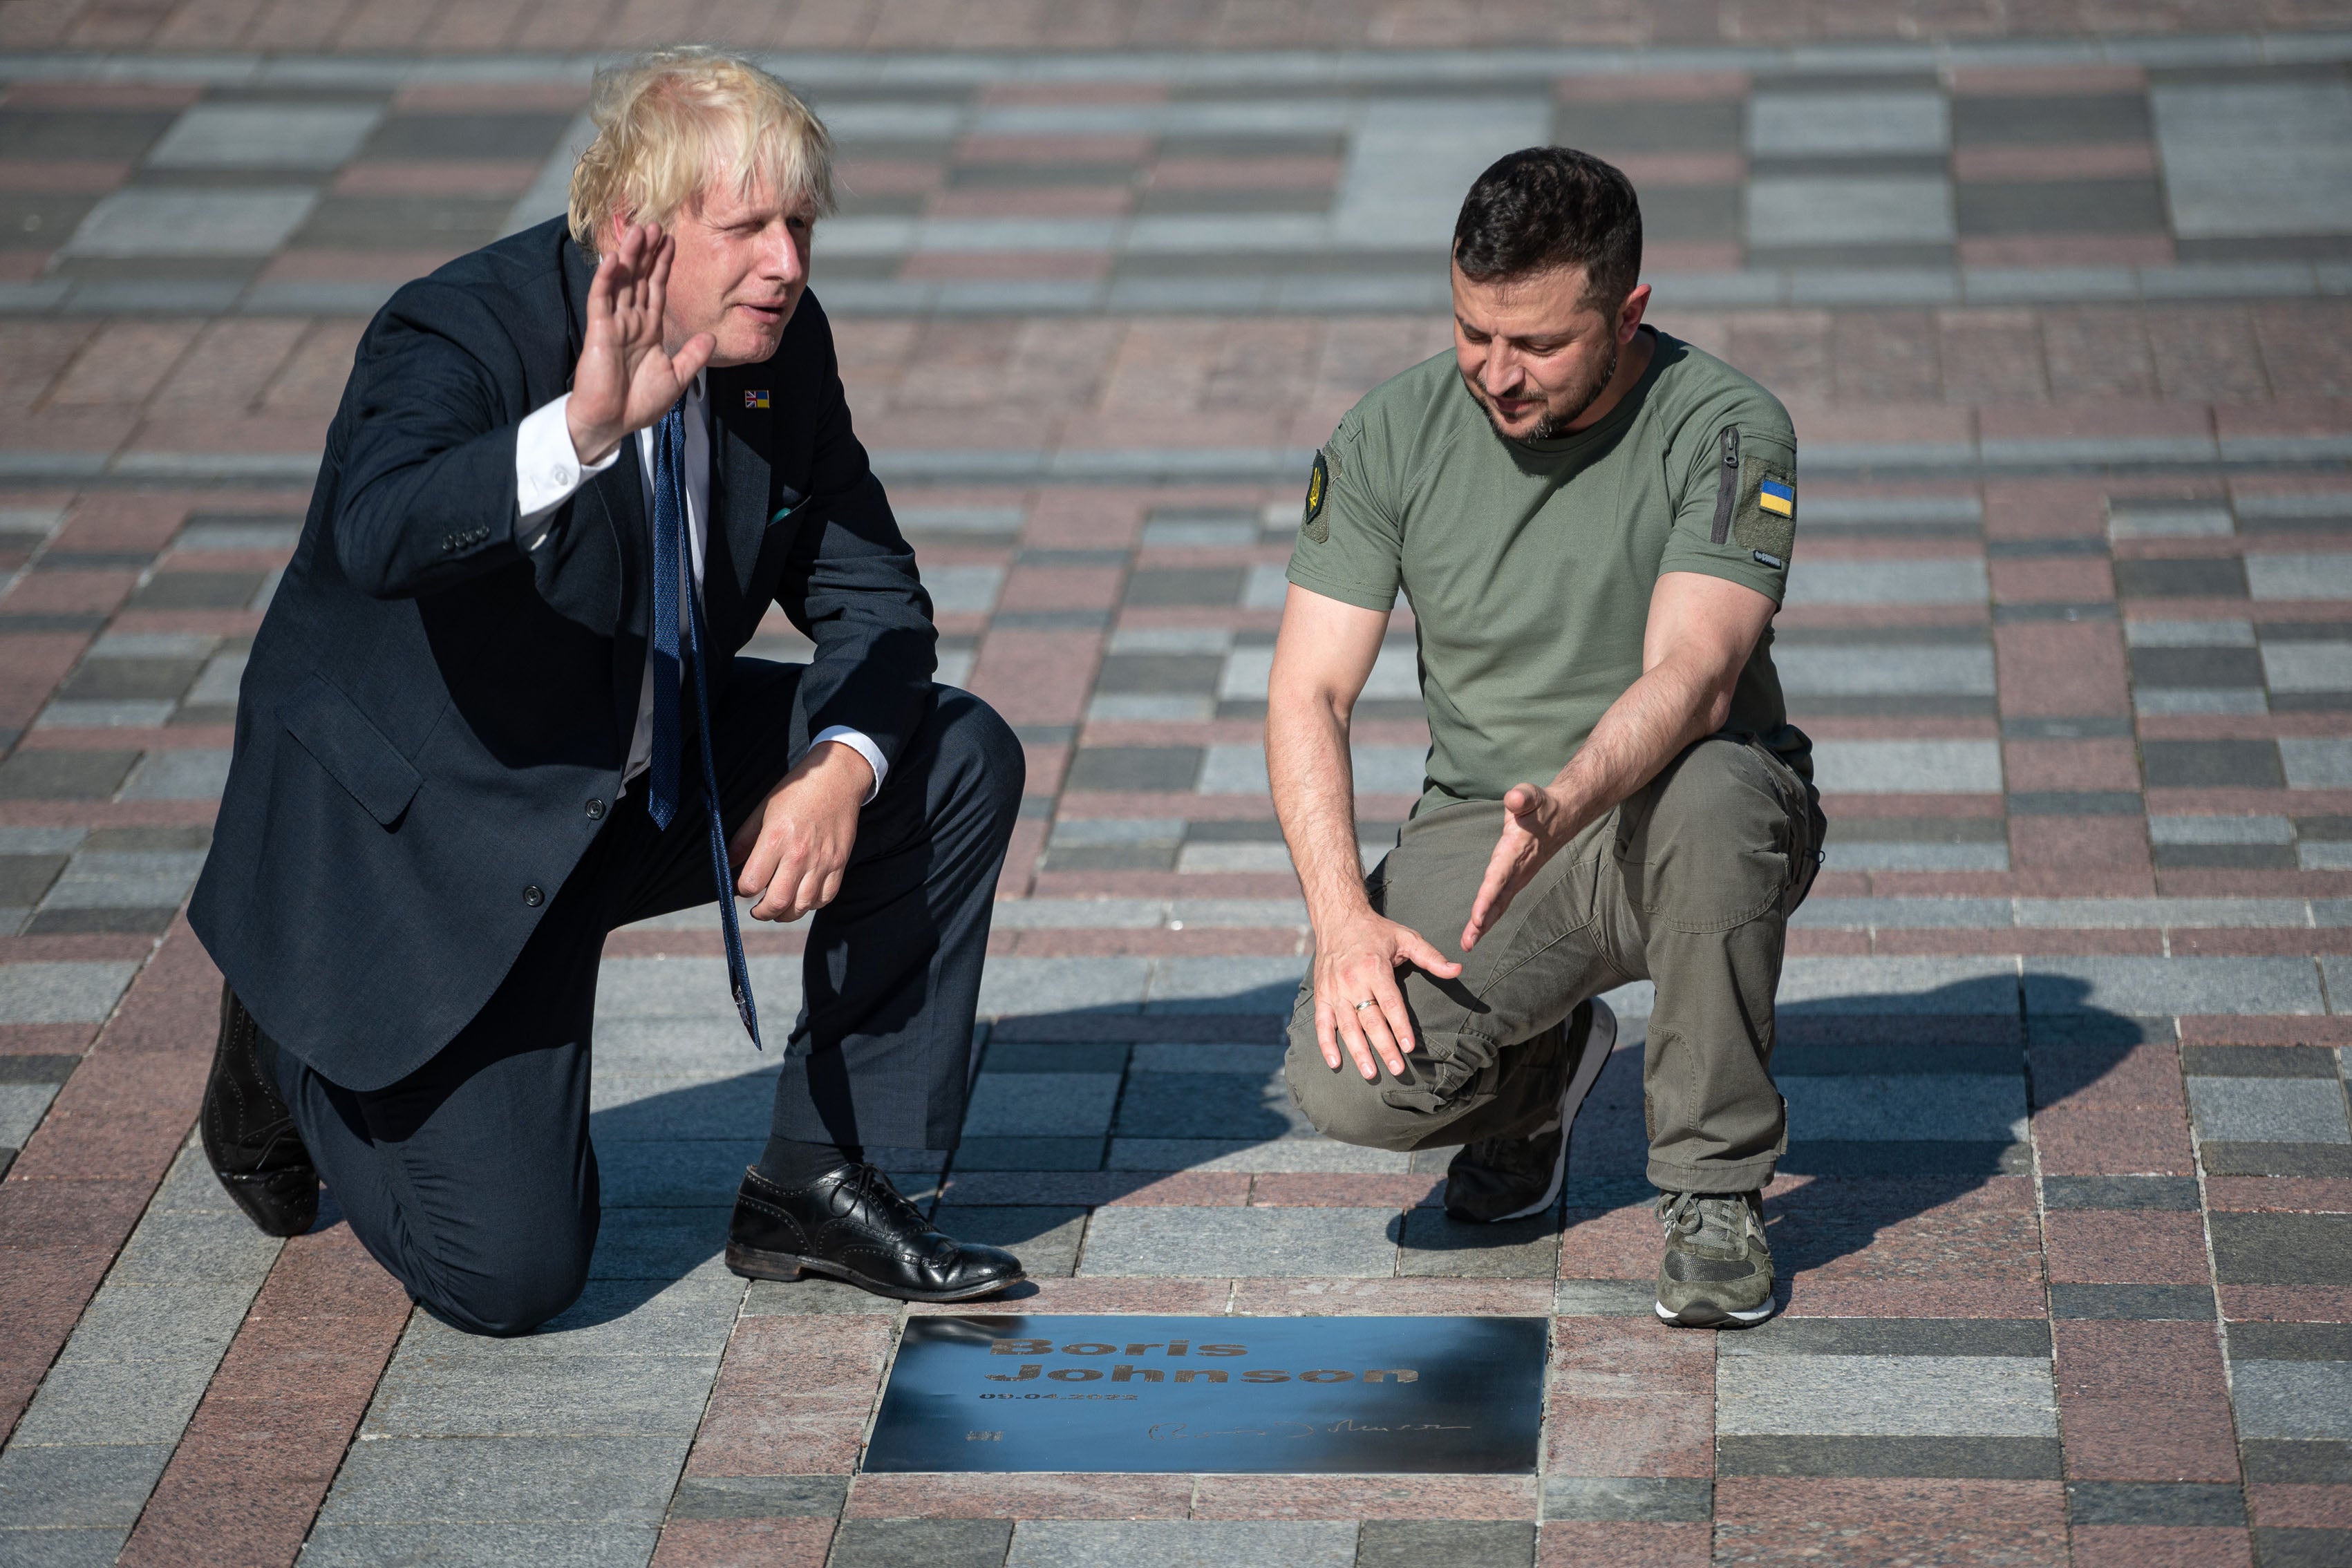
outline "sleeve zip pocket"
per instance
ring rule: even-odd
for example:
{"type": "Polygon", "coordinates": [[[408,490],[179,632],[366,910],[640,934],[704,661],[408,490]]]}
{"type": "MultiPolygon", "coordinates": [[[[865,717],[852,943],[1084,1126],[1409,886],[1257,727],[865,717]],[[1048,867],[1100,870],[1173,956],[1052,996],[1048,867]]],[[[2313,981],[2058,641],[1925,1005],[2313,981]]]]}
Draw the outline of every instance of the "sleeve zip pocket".
{"type": "Polygon", "coordinates": [[[1721,456],[1717,503],[1710,542],[1720,546],[1727,540],[1738,495],[1740,461],[1738,428],[1732,424],[1721,432],[1721,456]]]}

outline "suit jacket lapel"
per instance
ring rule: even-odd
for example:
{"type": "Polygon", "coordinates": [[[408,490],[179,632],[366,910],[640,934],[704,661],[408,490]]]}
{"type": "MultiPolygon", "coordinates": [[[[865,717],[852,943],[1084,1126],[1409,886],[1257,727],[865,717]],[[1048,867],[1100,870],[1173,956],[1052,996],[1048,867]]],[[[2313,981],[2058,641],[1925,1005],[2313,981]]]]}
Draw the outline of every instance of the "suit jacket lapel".
{"type": "Polygon", "coordinates": [[[713,639],[730,651],[751,633],[761,610],[750,603],[751,586],[769,520],[772,408],[756,406],[771,377],[772,366],[754,365],[711,371],[707,383],[713,412],[712,525],[709,530],[704,580],[706,608],[713,639]]]}

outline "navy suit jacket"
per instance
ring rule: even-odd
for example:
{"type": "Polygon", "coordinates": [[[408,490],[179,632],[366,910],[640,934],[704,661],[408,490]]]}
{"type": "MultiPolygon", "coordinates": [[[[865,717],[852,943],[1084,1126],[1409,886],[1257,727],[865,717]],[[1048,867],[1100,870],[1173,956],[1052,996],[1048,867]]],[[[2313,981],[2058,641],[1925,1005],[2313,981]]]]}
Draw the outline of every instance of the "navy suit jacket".
{"type": "MultiPolygon", "coordinates": [[[[635,439],[554,516],[547,539],[527,554],[517,538],[516,443],[519,422],[567,390],[583,339],[591,264],[557,219],[496,243],[402,288],[368,328],[337,413],[299,543],[256,638],[240,694],[235,754],[209,858],[189,913],[195,931],[264,1030],[336,1082],[362,1091],[388,1085],[425,1063],[485,1005],[610,813],[637,716],[649,630],[650,543],[635,439]]],[[[862,730],[894,761],[919,720],[935,665],[936,632],[912,556],[850,424],[826,316],[805,294],[769,361],[709,371],[714,466],[704,582],[714,701],[771,601],[816,643],[788,722],[794,755],[833,723],[862,730]]]]}

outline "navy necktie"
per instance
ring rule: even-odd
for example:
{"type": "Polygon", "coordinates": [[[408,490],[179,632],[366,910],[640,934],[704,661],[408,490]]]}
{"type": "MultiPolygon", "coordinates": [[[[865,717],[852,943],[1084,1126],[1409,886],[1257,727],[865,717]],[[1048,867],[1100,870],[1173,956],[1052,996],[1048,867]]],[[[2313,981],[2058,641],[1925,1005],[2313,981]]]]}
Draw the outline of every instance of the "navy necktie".
{"type": "Polygon", "coordinates": [[[731,988],[740,1018],[756,1048],[762,1048],[740,931],[723,825],[716,795],[704,654],[704,622],[699,588],[693,576],[685,486],[685,402],[682,397],[656,429],[654,475],[653,669],[654,693],[648,809],[657,827],[667,830],[675,816],[681,796],[682,750],[680,733],[681,634],[678,609],[683,582],[688,609],[683,632],[683,650],[691,673],[709,832],[731,988]]]}

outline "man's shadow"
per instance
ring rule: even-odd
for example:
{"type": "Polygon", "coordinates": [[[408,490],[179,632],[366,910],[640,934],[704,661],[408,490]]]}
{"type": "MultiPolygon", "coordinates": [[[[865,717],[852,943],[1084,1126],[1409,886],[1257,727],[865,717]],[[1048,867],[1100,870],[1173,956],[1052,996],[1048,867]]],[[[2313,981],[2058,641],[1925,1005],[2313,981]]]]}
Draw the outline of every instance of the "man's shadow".
{"type": "MultiPolygon", "coordinates": [[[[2170,1019],[2139,1019],[2090,1005],[2086,981],[2030,970],[1958,979],[1926,990],[1819,996],[1782,1003],[1773,1069],[1790,1104],[1790,1145],[1766,1209],[1782,1281],[1859,1254],[1907,1223],[2032,1168],[2026,1118],[2089,1089],[2142,1042],[2171,1039],[2170,1019]]],[[[587,1318],[567,1313],[558,1327],[619,1317],[698,1270],[716,1267],[736,1182],[764,1133],[774,1070],[766,1068],[595,1111],[591,1127],[607,1173],[605,1224],[587,1318]]],[[[1618,1048],[1575,1124],[1568,1190],[1548,1217],[1501,1228],[1451,1226],[1433,1210],[1399,1217],[1390,1232],[1412,1255],[1518,1247],[1650,1201],[1641,1091],[1643,1019],[1629,1007],[1618,1048]]],[[[1005,1015],[993,1024],[986,1049],[1032,1070],[1037,1051],[1082,1044],[1280,1046],[1292,991],[1286,982],[1174,1003],[1005,1015]]],[[[1130,1068],[1110,1135],[1228,1148],[1310,1135],[1274,1072],[1253,1083],[1243,1074],[1139,1073],[1130,1068]]],[[[1043,1206],[1007,1209],[986,1239],[1016,1249],[1067,1220],[1043,1206]]],[[[1969,1238],[1922,1236],[1917,1264],[1926,1278],[1951,1249],[2025,1245],[2031,1239],[1979,1227],[1969,1238]]],[[[1414,1171],[1441,1173],[1449,1149],[1413,1155],[1414,1171]]],[[[1114,1170],[1106,1179],[1145,1185],[1156,1173],[1114,1170]]],[[[1436,1263],[1429,1273],[1488,1272],[1436,1263]]],[[[1898,1241],[1897,1269],[1914,1249],[1898,1241]]],[[[1004,1166],[1002,1138],[991,1164],[1004,1166]]]]}
{"type": "MultiPolygon", "coordinates": [[[[2083,1093],[2109,1074],[2137,1045],[2175,1038],[2170,1018],[2136,1018],[2091,1004],[2089,984],[2078,977],[2033,971],[1983,975],[1919,991],[1818,996],[1780,1004],[1773,1072],[1790,1106],[1789,1144],[1765,1211],[1784,1301],[1791,1276],[1822,1270],[1882,1244],[1885,1268],[1930,1280],[1956,1268],[1999,1267],[2003,1251],[2033,1246],[2032,1229],[2003,1221],[2003,1214],[2031,1214],[2033,1161],[2027,1118],[2083,1093]],[[2019,1184],[2012,1203],[1994,1197],[1952,1228],[1903,1238],[1903,1227],[2006,1180],[2019,1184]]],[[[1642,1094],[1643,1029],[1633,1023],[1578,1122],[1567,1212],[1571,1225],[1652,1197],[1642,1172],[1646,1148],[1642,1094]]]]}

